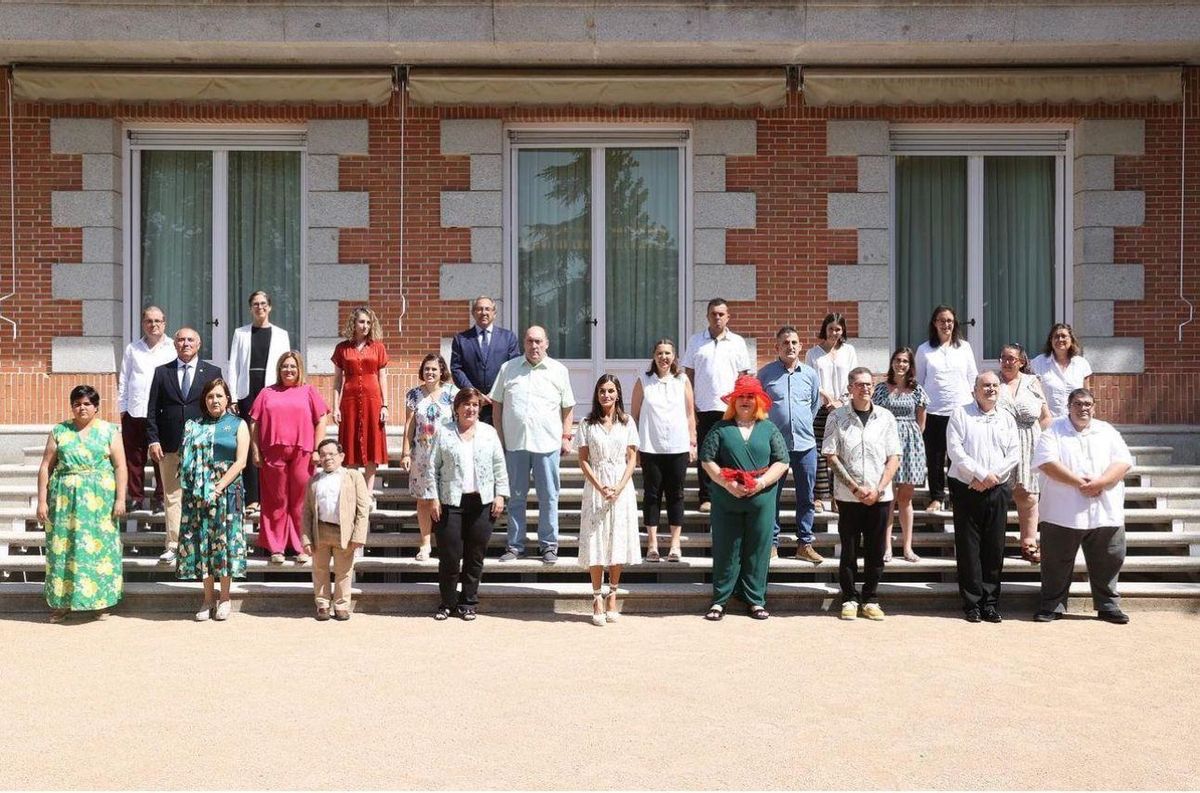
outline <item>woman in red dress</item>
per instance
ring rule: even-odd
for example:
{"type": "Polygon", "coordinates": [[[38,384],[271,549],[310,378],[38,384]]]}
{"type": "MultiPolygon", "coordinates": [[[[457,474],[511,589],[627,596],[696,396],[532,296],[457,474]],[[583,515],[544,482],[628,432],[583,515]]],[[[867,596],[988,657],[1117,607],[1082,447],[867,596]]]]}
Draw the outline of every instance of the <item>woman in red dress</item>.
{"type": "Polygon", "coordinates": [[[386,428],[389,407],[385,404],[387,353],[381,341],[382,329],[378,318],[370,308],[359,307],[350,314],[342,334],[346,340],[338,344],[331,358],[335,367],[334,396],[334,419],[338,426],[338,439],[345,449],[345,466],[362,466],[368,491],[374,494],[374,483],[377,466],[387,464],[386,428]]]}

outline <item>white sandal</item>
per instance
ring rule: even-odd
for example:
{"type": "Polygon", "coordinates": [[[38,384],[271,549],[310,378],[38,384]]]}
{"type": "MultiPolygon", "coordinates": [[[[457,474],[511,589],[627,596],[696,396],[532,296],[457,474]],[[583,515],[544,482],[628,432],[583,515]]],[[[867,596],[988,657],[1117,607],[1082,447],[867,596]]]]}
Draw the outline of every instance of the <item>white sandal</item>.
{"type": "Polygon", "coordinates": [[[609,610],[607,608],[607,599],[616,597],[618,593],[618,587],[610,584],[608,594],[607,592],[605,607],[605,614],[604,614],[606,622],[613,623],[617,621],[621,613],[617,609],[609,610]]]}
{"type": "Polygon", "coordinates": [[[603,611],[604,606],[603,597],[603,593],[599,588],[593,591],[593,614],[591,620],[594,625],[600,626],[604,626],[606,622],[606,617],[603,611]],[[599,612],[595,611],[598,605],[602,611],[599,612]]]}

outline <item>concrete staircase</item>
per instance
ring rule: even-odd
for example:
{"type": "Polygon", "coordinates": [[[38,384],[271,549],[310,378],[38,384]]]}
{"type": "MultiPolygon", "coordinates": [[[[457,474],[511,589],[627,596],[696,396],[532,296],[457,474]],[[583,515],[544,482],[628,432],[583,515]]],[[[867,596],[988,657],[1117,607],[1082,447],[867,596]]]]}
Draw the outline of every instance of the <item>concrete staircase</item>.
{"type": "MultiPolygon", "coordinates": [[[[1171,446],[1134,447],[1136,464],[1127,477],[1126,508],[1129,554],[1123,571],[1121,591],[1129,608],[1170,608],[1200,611],[1200,466],[1173,465],[1171,446]]],[[[356,609],[372,611],[431,613],[437,602],[436,559],[422,562],[412,558],[419,543],[415,506],[407,491],[407,474],[393,467],[381,469],[370,538],[356,569],[356,609]]],[[[497,522],[480,597],[484,611],[536,611],[581,612],[590,610],[590,586],[585,570],[576,564],[582,475],[576,458],[563,460],[560,506],[560,562],[551,567],[534,558],[502,563],[494,559],[503,551],[506,516],[497,522]]],[[[45,536],[35,521],[36,471],[42,447],[28,446],[22,463],[0,464],[0,611],[44,611],[41,593],[45,536]]],[[[709,601],[711,565],[708,516],[696,511],[695,472],[690,470],[681,563],[645,563],[627,568],[622,580],[625,610],[633,612],[701,612],[709,601]]],[[[914,545],[923,559],[913,564],[897,557],[887,565],[880,595],[887,609],[896,611],[957,609],[951,514],[917,509],[914,545]]],[[[164,541],[163,514],[140,511],[127,516],[124,533],[125,609],[190,613],[198,599],[198,583],[174,581],[173,570],[156,562],[164,541]]],[[[827,560],[819,565],[795,560],[794,509],[783,509],[780,557],[771,564],[770,607],[775,610],[836,609],[839,544],[835,512],[816,515],[816,545],[827,560]]],[[[234,583],[235,607],[248,612],[305,612],[312,607],[309,569],[292,561],[273,566],[262,556],[250,557],[247,581],[234,583]]],[[[1038,567],[1019,559],[1015,511],[1010,511],[1004,603],[1014,617],[1032,609],[1038,586],[1038,567]]],[[[1073,607],[1091,610],[1081,557],[1075,565],[1079,580],[1072,588],[1073,607]]],[[[255,545],[257,520],[247,522],[248,545],[255,545]]],[[[536,498],[528,511],[531,528],[537,522],[536,498]]],[[[528,533],[528,548],[537,549],[536,531],[528,533]]],[[[927,501],[926,492],[919,491],[918,508],[927,501]]]]}

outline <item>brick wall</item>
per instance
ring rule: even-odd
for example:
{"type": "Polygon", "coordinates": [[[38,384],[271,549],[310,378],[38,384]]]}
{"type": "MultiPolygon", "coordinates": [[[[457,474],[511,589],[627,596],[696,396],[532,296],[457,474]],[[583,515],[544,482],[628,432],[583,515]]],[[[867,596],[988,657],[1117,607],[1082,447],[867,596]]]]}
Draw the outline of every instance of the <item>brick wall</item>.
{"type": "MultiPolygon", "coordinates": [[[[20,324],[17,338],[0,322],[0,423],[48,422],[66,416],[66,392],[83,379],[99,387],[104,400],[114,399],[113,377],[50,374],[50,338],[81,333],[82,319],[79,301],[51,301],[49,272],[52,263],[79,261],[81,241],[79,230],[51,228],[50,191],[81,189],[81,157],[50,154],[49,131],[51,117],[105,117],[124,121],[301,122],[309,119],[368,118],[370,126],[369,156],[341,158],[339,190],[370,192],[371,225],[364,229],[342,229],[339,260],[370,265],[371,303],[385,323],[385,340],[395,362],[388,403],[396,409],[422,355],[468,323],[467,305],[438,300],[439,265],[470,260],[470,230],[440,228],[440,192],[469,189],[469,159],[439,154],[440,119],[486,117],[514,122],[631,121],[754,118],[758,123],[758,155],[727,159],[726,189],[757,194],[757,228],[727,232],[727,261],[757,265],[758,300],[730,305],[737,331],[757,337],[762,361],[771,358],[773,330],[786,321],[812,334],[828,309],[848,314],[852,337],[857,329],[856,303],[831,305],[824,303],[826,266],[856,261],[856,232],[825,229],[827,193],[855,191],[857,176],[854,157],[826,157],[825,120],[835,117],[933,122],[1030,121],[1072,122],[1082,118],[1140,118],[1146,121],[1145,156],[1116,158],[1116,188],[1146,192],[1146,224],[1115,232],[1115,261],[1145,265],[1145,300],[1116,303],[1116,334],[1155,327],[1146,344],[1146,375],[1097,377],[1105,415],[1122,422],[1199,423],[1200,415],[1200,320],[1186,327],[1179,343],[1174,328],[1187,314],[1178,298],[1181,105],[1148,104],[1065,106],[885,108],[809,108],[795,98],[786,109],[752,112],[668,108],[560,109],[407,109],[402,145],[399,102],[381,108],[128,105],[111,106],[14,104],[13,119],[7,118],[5,86],[0,86],[0,243],[0,293],[17,292],[0,310],[20,324]],[[7,133],[12,121],[16,164],[17,285],[11,279],[7,133]],[[404,178],[402,272],[400,175],[402,150],[404,178]],[[407,299],[407,313],[401,321],[402,292],[407,299]]],[[[1195,262],[1200,245],[1200,118],[1200,69],[1185,72],[1188,101],[1185,294],[1200,303],[1200,271],[1195,262]]],[[[314,378],[329,394],[328,378],[314,378]]]]}

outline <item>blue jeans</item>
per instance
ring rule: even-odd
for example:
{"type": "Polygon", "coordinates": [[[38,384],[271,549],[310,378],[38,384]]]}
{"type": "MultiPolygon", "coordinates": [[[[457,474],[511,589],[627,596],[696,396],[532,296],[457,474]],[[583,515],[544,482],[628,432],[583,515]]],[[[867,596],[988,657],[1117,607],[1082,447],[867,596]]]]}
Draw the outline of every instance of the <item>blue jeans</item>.
{"type": "MultiPolygon", "coordinates": [[[[814,539],[813,529],[814,517],[813,494],[816,476],[818,455],[816,447],[803,451],[790,451],[790,467],[796,483],[795,489],[797,533],[800,545],[811,544],[814,539]]],[[[781,528],[778,517],[787,476],[787,472],[778,480],[776,496],[776,519],[773,532],[772,544],[778,548],[781,528]]]]}
{"type": "Polygon", "coordinates": [[[526,515],[526,502],[529,490],[531,470],[538,499],[539,511],[538,535],[539,539],[539,552],[553,551],[557,553],[558,545],[558,498],[560,486],[559,449],[549,453],[536,453],[523,450],[511,450],[505,452],[510,491],[510,498],[508,507],[507,550],[520,554],[525,553],[526,515]]]}

